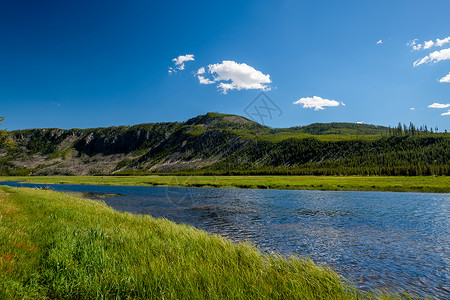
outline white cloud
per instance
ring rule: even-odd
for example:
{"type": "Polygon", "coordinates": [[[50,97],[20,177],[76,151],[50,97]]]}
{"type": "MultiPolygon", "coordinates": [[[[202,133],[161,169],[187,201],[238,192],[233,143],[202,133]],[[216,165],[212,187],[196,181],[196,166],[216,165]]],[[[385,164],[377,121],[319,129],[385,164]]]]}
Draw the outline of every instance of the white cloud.
{"type": "Polygon", "coordinates": [[[356,122],[356,124],[363,124],[365,122],[361,121],[357,121],[359,122],[356,122]]]}
{"type": "Polygon", "coordinates": [[[446,108],[450,107],[450,103],[446,104],[436,103],[434,103],[430,105],[429,104],[428,108],[438,108],[443,109],[441,108],[446,108]]]}
{"type": "Polygon", "coordinates": [[[411,107],[410,110],[415,110],[415,108],[413,107],[411,107]]]}
{"type": "Polygon", "coordinates": [[[215,83],[215,82],[209,79],[204,77],[204,76],[199,75],[197,76],[199,80],[200,85],[201,84],[211,84],[215,83]]]}
{"type": "Polygon", "coordinates": [[[449,83],[450,81],[450,72],[449,74],[440,79],[439,82],[444,83],[444,82],[449,83]]]}
{"type": "Polygon", "coordinates": [[[450,48],[446,49],[444,49],[439,51],[435,51],[431,53],[423,58],[414,62],[414,67],[418,66],[422,64],[433,62],[435,63],[441,61],[450,59],[450,48]]]}
{"type": "Polygon", "coordinates": [[[419,50],[423,47],[422,46],[421,44],[417,44],[418,40],[419,39],[414,39],[412,40],[408,43],[406,44],[411,47],[412,47],[413,50],[419,50]]]}
{"type": "MultiPolygon", "coordinates": [[[[448,108],[450,107],[450,103],[444,104],[438,103],[434,103],[430,105],[429,104],[428,108],[436,108],[441,109],[448,108]]],[[[447,112],[440,114],[443,116],[450,115],[450,108],[447,112]]]]}
{"type": "Polygon", "coordinates": [[[435,45],[436,43],[436,46],[442,47],[444,45],[448,43],[450,43],[450,37],[446,37],[448,38],[445,38],[441,40],[442,39],[437,39],[435,45]]]}
{"type": "Polygon", "coordinates": [[[266,75],[250,66],[244,63],[239,64],[239,63],[232,61],[222,61],[222,63],[212,64],[208,65],[208,71],[203,67],[198,70],[196,74],[201,84],[207,84],[218,83],[218,87],[226,94],[230,90],[239,90],[258,89],[266,91],[271,89],[268,85],[272,82],[269,74],[266,75]],[[202,76],[207,73],[211,74],[213,78],[209,79],[204,76],[202,76]]]}
{"type": "Polygon", "coordinates": [[[206,72],[205,68],[203,67],[201,67],[201,69],[200,67],[196,73],[196,75],[199,75],[207,73],[206,72]]]}
{"type": "Polygon", "coordinates": [[[436,41],[430,40],[431,41],[426,41],[422,44],[423,43],[418,43],[419,40],[417,39],[411,40],[407,45],[411,47],[412,47],[413,50],[420,50],[424,49],[425,50],[435,46],[437,47],[441,47],[445,45],[446,44],[450,43],[450,37],[446,37],[448,38],[440,39],[436,39],[436,41]]]}
{"type": "Polygon", "coordinates": [[[376,44],[383,44],[382,40],[379,40],[379,42],[378,40],[376,44]]]}
{"type": "Polygon", "coordinates": [[[345,106],[345,104],[341,102],[334,100],[325,99],[317,96],[312,96],[314,97],[304,97],[292,103],[295,104],[303,104],[303,108],[314,108],[314,111],[326,109],[323,107],[333,107],[341,105],[345,106]]]}
{"type": "Polygon", "coordinates": [[[434,46],[435,43],[431,40],[430,41],[424,42],[423,50],[424,49],[428,49],[434,46]]]}
{"type": "Polygon", "coordinates": [[[176,58],[172,59],[172,60],[174,63],[174,67],[169,67],[169,73],[177,72],[177,71],[186,69],[185,68],[185,62],[190,61],[194,61],[194,55],[192,54],[188,54],[184,55],[181,55],[176,58]]]}
{"type": "Polygon", "coordinates": [[[418,40],[419,39],[414,39],[412,40],[407,43],[407,45],[412,47],[413,46],[417,44],[418,40]]]}
{"type": "Polygon", "coordinates": [[[210,79],[205,77],[204,75],[206,72],[205,68],[204,67],[200,67],[195,74],[199,80],[199,83],[202,84],[212,84],[216,82],[211,80],[210,79]]]}
{"type": "Polygon", "coordinates": [[[194,61],[194,55],[192,54],[188,54],[186,55],[180,55],[179,57],[172,59],[176,66],[183,66],[184,69],[184,62],[189,61],[194,61]]]}

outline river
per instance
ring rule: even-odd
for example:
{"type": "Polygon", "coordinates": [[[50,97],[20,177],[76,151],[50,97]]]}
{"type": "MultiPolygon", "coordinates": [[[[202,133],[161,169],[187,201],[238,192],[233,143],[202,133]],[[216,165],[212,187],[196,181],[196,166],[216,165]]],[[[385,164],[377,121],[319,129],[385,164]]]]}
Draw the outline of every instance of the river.
{"type": "MultiPolygon", "coordinates": [[[[155,217],[163,217],[178,223],[186,223],[229,238],[236,241],[247,240],[258,246],[262,251],[290,255],[310,256],[315,262],[328,265],[339,273],[355,282],[363,290],[384,288],[410,292],[420,296],[429,295],[445,299],[450,296],[450,194],[418,193],[281,190],[192,188],[172,187],[146,187],[79,185],[49,185],[53,190],[84,192],[86,197],[102,200],[115,209],[140,214],[149,214],[155,217]]],[[[31,187],[41,187],[45,185],[3,182],[4,185],[31,187]]]]}

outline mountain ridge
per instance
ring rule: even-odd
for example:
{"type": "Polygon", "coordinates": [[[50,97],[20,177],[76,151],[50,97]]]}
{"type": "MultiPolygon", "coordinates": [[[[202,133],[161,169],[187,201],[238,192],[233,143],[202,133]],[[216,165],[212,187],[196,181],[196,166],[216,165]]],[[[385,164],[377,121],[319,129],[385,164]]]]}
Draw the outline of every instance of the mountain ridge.
{"type": "Polygon", "coordinates": [[[404,174],[411,175],[434,174],[439,175],[448,174],[448,151],[449,139],[447,134],[437,134],[423,133],[419,136],[398,132],[394,135],[388,127],[364,124],[342,123],[314,123],[309,125],[287,128],[271,128],[238,115],[207,113],[182,122],[166,122],[84,129],[60,129],[56,128],[16,130],[9,133],[16,146],[12,149],[2,149],[0,153],[0,173],[6,175],[54,175],[139,174],[176,172],[214,174],[231,173],[322,174],[326,175],[349,174],[404,174]],[[425,147],[429,154],[424,154],[425,147]]]}
{"type": "MultiPolygon", "coordinates": [[[[257,123],[257,122],[242,116],[232,114],[228,114],[212,112],[208,112],[208,113],[194,117],[182,122],[176,121],[160,122],[142,123],[131,125],[119,125],[105,126],[86,128],[71,128],[65,129],[54,127],[38,128],[16,129],[8,132],[20,132],[32,130],[60,130],[77,131],[101,129],[116,128],[127,128],[139,126],[154,125],[159,124],[163,125],[168,124],[204,125],[206,125],[205,123],[211,124],[213,120],[222,119],[229,123],[244,123],[251,124],[255,127],[267,128],[267,129],[279,131],[295,131],[319,125],[338,128],[340,127],[365,128],[384,130],[388,130],[389,126],[358,123],[344,122],[316,123],[307,124],[309,125],[275,128],[271,127],[257,123]]],[[[318,133],[311,132],[311,134],[316,134],[318,133]]]]}

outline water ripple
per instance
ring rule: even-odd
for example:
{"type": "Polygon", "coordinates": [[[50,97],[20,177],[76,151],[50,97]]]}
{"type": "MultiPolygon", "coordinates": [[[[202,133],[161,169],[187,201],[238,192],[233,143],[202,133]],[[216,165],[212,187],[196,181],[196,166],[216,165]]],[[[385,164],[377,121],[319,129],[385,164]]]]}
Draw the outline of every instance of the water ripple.
{"type": "Polygon", "coordinates": [[[127,187],[63,185],[52,185],[53,189],[91,193],[109,193],[101,199],[116,209],[170,219],[176,222],[187,223],[227,237],[233,240],[249,240],[264,251],[290,255],[310,256],[314,261],[328,265],[341,274],[351,279],[362,289],[393,289],[410,292],[420,296],[429,295],[444,299],[450,298],[450,194],[371,192],[303,191],[227,189],[148,187],[127,187]]]}

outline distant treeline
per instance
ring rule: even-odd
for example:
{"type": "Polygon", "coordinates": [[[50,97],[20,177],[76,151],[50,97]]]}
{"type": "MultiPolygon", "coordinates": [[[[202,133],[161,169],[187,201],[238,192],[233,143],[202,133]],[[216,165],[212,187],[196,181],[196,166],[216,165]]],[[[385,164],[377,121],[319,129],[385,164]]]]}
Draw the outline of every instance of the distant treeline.
{"type": "MultiPolygon", "coordinates": [[[[272,159],[269,165],[273,167],[273,171],[266,167],[255,168],[254,172],[261,174],[272,174],[326,175],[450,175],[450,167],[449,163],[450,153],[450,139],[446,137],[437,137],[431,135],[415,136],[409,135],[384,137],[373,141],[359,140],[354,141],[328,142],[311,139],[298,140],[290,139],[274,145],[266,145],[262,151],[270,150],[272,159]]],[[[242,175],[252,169],[239,167],[239,160],[235,158],[232,162],[235,166],[231,170],[240,171],[242,175]]],[[[258,160],[256,154],[250,154],[256,164],[258,160]]]]}
{"type": "MultiPolygon", "coordinates": [[[[299,139],[291,138],[278,143],[254,140],[230,155],[225,159],[213,165],[197,170],[185,170],[173,172],[170,174],[189,175],[193,174],[200,175],[337,175],[376,175],[387,176],[450,175],[450,138],[443,134],[433,134],[418,130],[411,134],[402,130],[375,140],[347,140],[335,142],[321,141],[314,138],[299,139]]],[[[137,174],[137,172],[129,171],[120,174],[137,174]]]]}
{"type": "MultiPolygon", "coordinates": [[[[391,128],[389,125],[388,130],[388,134],[391,135],[421,135],[431,133],[437,133],[439,129],[436,126],[433,131],[433,128],[431,127],[426,126],[428,125],[423,125],[419,127],[410,122],[409,127],[405,124],[402,125],[399,121],[397,127],[391,128]]],[[[444,133],[447,133],[447,130],[445,129],[444,133]]]]}

